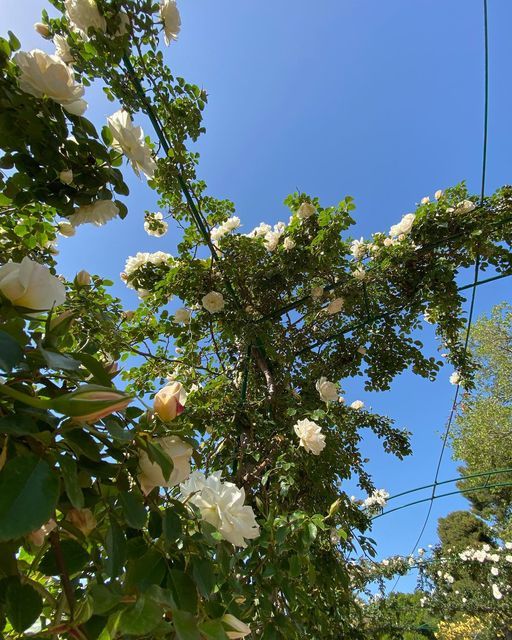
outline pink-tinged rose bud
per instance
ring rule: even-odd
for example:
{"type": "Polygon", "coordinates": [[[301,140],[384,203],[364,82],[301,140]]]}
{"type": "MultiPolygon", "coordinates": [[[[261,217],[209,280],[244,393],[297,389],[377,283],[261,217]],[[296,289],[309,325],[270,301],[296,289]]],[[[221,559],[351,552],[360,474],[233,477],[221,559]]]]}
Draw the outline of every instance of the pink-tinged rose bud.
{"type": "Polygon", "coordinates": [[[57,524],[56,524],[55,520],[51,519],[49,521],[38,529],[28,534],[27,538],[33,545],[38,547],[42,546],[46,537],[52,530],[56,528],[57,524]]]}
{"type": "Polygon", "coordinates": [[[97,385],[84,385],[76,391],[53,399],[51,403],[54,410],[65,415],[72,417],[75,421],[93,423],[115,412],[124,410],[132,401],[132,397],[118,390],[97,385]]]}
{"type": "Polygon", "coordinates": [[[177,416],[183,412],[187,397],[187,393],[179,382],[171,382],[164,387],[155,395],[154,402],[154,411],[162,421],[167,422],[174,420],[177,416]]]}
{"type": "Polygon", "coordinates": [[[75,280],[77,285],[80,286],[89,286],[91,283],[91,277],[89,273],[85,270],[81,270],[81,271],[77,273],[75,280]]]}
{"type": "Polygon", "coordinates": [[[85,536],[89,536],[92,531],[96,528],[97,522],[91,510],[87,508],[83,509],[77,509],[73,508],[66,514],[66,520],[82,532],[85,536]]]}
{"type": "Polygon", "coordinates": [[[48,38],[50,34],[49,28],[46,24],[39,22],[38,22],[34,24],[34,28],[36,32],[40,35],[45,38],[48,38]]]}

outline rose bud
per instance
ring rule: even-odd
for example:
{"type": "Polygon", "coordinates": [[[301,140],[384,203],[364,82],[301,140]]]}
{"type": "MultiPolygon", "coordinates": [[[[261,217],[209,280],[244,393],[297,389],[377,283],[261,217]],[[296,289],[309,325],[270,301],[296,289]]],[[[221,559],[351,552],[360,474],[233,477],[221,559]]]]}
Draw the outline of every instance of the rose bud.
{"type": "Polygon", "coordinates": [[[187,397],[187,393],[179,382],[171,382],[164,387],[155,395],[154,402],[154,411],[162,421],[167,422],[174,420],[177,416],[183,412],[187,397]]]}

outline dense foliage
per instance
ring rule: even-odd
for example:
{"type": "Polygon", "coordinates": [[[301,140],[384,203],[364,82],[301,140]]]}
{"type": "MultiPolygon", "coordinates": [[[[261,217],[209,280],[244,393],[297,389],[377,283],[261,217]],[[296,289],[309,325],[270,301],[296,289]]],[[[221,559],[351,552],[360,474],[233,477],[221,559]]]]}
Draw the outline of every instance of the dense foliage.
{"type": "Polygon", "coordinates": [[[182,640],[240,638],[365,638],[365,607],[353,596],[346,556],[356,543],[368,554],[375,553],[367,536],[372,506],[380,501],[359,450],[363,429],[372,429],[387,452],[400,458],[409,453],[408,433],[389,418],[372,413],[356,399],[343,400],[342,380],[364,375],[367,390],[385,390],[404,369],[433,380],[443,363],[424,349],[417,336],[425,317],[435,324],[449,361],[471,389],[474,369],[460,336],[465,320],[456,275],[480,257],[482,268],[512,273],[512,188],[505,187],[479,203],[462,184],[426,199],[389,231],[361,241],[349,237],[354,202],[348,196],[335,206],[325,206],[316,198],[298,192],[286,198],[291,220],[241,234],[233,203],[212,198],[196,174],[197,156],[186,147],[201,134],[206,92],[171,73],[159,48],[161,29],[170,45],[181,27],[173,0],[156,5],[149,0],[53,0],[60,17],[51,20],[45,12],[37,30],[56,44],[56,55],[22,51],[14,34],[0,41],[0,217],[1,365],[5,378],[0,385],[0,624],[7,639],[30,633],[77,638],[168,637],[182,640]],[[125,157],[159,194],[161,211],[145,214],[147,232],[164,238],[167,227],[183,229],[178,255],[140,253],[128,259],[122,278],[142,299],[136,311],[128,311],[108,292],[109,282],[81,271],[71,283],[56,277],[55,236],[80,233],[80,224],[103,224],[128,212],[120,197],[128,195],[121,168],[125,157]],[[107,98],[118,104],[100,133],[85,116],[88,85],[100,80],[107,98]],[[355,476],[370,499],[362,506],[344,493],[343,481],[355,476]],[[157,135],[153,144],[136,124],[141,113],[149,114],[157,135]],[[169,302],[174,296],[183,306],[172,314],[169,302]]]}

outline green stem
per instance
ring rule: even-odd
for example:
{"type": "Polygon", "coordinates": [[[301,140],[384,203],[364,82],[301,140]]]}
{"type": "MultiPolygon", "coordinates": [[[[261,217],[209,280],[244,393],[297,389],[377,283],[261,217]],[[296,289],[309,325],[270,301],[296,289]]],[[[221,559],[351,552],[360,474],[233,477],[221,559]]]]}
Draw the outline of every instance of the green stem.
{"type": "Polygon", "coordinates": [[[29,396],[10,387],[4,384],[0,384],[0,393],[1,393],[30,406],[40,409],[51,409],[51,402],[49,399],[45,399],[29,396]]]}

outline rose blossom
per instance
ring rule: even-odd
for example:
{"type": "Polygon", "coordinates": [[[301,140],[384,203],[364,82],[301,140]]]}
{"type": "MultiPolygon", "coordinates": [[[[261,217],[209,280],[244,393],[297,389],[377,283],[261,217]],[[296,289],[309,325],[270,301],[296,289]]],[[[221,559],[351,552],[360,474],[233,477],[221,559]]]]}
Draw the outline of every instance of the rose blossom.
{"type": "Polygon", "coordinates": [[[304,447],[306,451],[313,453],[315,455],[319,455],[325,447],[325,435],[321,433],[321,427],[313,421],[306,418],[307,419],[299,420],[294,426],[294,430],[300,441],[299,446],[304,447]]]}
{"type": "Polygon", "coordinates": [[[154,438],[153,443],[159,445],[167,456],[173,461],[173,469],[168,479],[165,479],[161,467],[156,463],[151,461],[146,451],[141,450],[139,456],[139,469],[138,478],[144,495],[148,495],[154,487],[169,487],[177,485],[187,479],[190,474],[190,460],[193,450],[191,446],[176,436],[168,436],[160,438],[154,438]]]}
{"type": "Polygon", "coordinates": [[[20,51],[14,56],[13,60],[20,69],[19,83],[21,90],[37,98],[47,97],[59,104],[67,111],[74,115],[82,115],[87,107],[86,101],[82,99],[84,92],[84,87],[75,81],[73,70],[68,66],[57,56],[48,54],[40,50],[36,49],[29,52],[20,51]]]}
{"type": "Polygon", "coordinates": [[[141,172],[145,174],[147,178],[152,178],[156,167],[156,163],[153,158],[151,150],[146,143],[143,130],[140,126],[134,126],[132,119],[129,113],[122,108],[107,118],[108,125],[113,137],[112,147],[125,155],[130,162],[137,176],[139,176],[141,172]]]}
{"type": "Polygon", "coordinates": [[[225,305],[224,299],[222,294],[215,291],[211,291],[202,298],[202,305],[208,312],[213,314],[222,311],[225,305]]]}
{"type": "Polygon", "coordinates": [[[171,381],[156,393],[154,400],[154,411],[163,422],[170,422],[183,412],[187,397],[187,393],[180,382],[171,381]]]}
{"type": "Polygon", "coordinates": [[[51,274],[49,268],[24,257],[21,263],[10,262],[0,266],[0,291],[14,306],[21,307],[37,311],[45,311],[50,309],[54,306],[58,306],[64,302],[66,297],[65,285],[56,277],[51,274]]]}
{"type": "Polygon", "coordinates": [[[337,401],[338,397],[338,388],[336,384],[332,382],[328,381],[326,377],[321,377],[316,383],[316,389],[320,396],[321,400],[327,403],[337,401]]]}
{"type": "Polygon", "coordinates": [[[181,25],[181,20],[179,12],[177,8],[175,0],[161,0],[160,5],[160,16],[164,25],[164,37],[166,45],[169,45],[172,40],[177,40],[181,25]]]}

